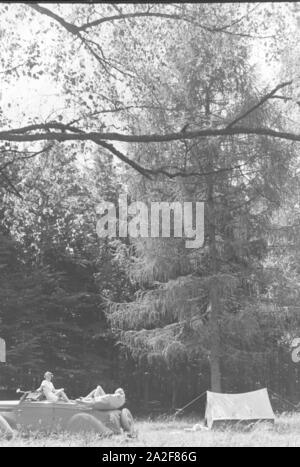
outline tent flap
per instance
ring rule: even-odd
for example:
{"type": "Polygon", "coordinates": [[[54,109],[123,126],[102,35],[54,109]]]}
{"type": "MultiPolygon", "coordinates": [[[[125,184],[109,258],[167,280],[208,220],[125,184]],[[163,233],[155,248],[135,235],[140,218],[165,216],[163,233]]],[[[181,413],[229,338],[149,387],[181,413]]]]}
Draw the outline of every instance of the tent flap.
{"type": "Polygon", "coordinates": [[[275,416],[270,402],[268,392],[266,388],[260,390],[239,394],[224,394],[207,391],[207,400],[205,416],[208,428],[212,428],[214,422],[221,421],[239,421],[262,420],[275,420],[275,416]]]}

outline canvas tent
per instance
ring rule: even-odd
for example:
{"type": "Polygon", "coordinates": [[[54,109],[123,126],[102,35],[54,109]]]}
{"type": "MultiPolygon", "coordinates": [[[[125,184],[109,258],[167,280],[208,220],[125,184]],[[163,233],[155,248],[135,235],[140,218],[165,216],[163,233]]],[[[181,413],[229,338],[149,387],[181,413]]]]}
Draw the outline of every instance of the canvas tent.
{"type": "Polygon", "coordinates": [[[207,426],[211,429],[215,425],[221,422],[229,421],[233,422],[269,421],[274,422],[275,417],[269,398],[267,388],[247,393],[237,394],[224,394],[207,391],[207,400],[205,416],[207,426]]]}

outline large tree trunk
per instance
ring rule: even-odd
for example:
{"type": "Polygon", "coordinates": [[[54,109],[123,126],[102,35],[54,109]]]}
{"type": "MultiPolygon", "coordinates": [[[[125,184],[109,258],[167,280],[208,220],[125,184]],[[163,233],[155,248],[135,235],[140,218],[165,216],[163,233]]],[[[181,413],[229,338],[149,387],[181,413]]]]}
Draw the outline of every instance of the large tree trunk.
{"type": "MultiPolygon", "coordinates": [[[[209,249],[210,253],[211,271],[211,277],[209,289],[210,303],[210,340],[211,338],[210,356],[211,390],[215,392],[222,392],[221,383],[220,352],[220,324],[219,326],[220,312],[219,286],[217,279],[213,280],[214,275],[216,278],[218,271],[216,237],[214,195],[214,182],[213,175],[210,175],[208,179],[208,197],[207,204],[208,226],[209,249]]],[[[213,164],[213,158],[214,154],[212,152],[211,157],[211,171],[213,164]]]]}
{"type": "Polygon", "coordinates": [[[211,390],[215,392],[222,392],[221,383],[220,353],[220,340],[219,317],[219,303],[217,295],[214,290],[211,290],[211,308],[210,329],[211,345],[210,362],[211,384],[211,390]]]}

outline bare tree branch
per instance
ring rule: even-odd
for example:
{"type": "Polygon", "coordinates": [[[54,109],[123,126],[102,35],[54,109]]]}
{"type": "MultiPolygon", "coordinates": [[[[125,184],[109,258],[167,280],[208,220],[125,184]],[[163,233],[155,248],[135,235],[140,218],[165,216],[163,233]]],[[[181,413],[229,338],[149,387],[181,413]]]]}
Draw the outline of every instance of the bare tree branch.
{"type": "MultiPolygon", "coordinates": [[[[107,22],[119,21],[134,18],[142,18],[140,17],[169,19],[173,20],[186,22],[202,29],[208,32],[215,33],[226,33],[231,35],[235,35],[245,37],[266,39],[274,36],[257,36],[249,34],[244,33],[240,33],[228,31],[228,29],[232,27],[242,21],[248,15],[245,15],[230,23],[222,26],[209,26],[195,21],[193,17],[188,17],[185,13],[183,14],[170,13],[152,12],[148,11],[146,12],[122,13],[120,10],[118,15],[113,15],[108,17],[100,18],[96,20],[78,26],[78,31],[85,31],[89,29],[107,22]]],[[[251,12],[255,10],[259,5],[259,4],[253,8],[251,12]]]]}
{"type": "MultiPolygon", "coordinates": [[[[120,12],[119,14],[106,17],[78,26],[69,22],[49,9],[39,5],[38,3],[24,3],[40,14],[45,15],[54,20],[69,32],[79,39],[84,46],[98,62],[109,76],[115,77],[110,70],[114,69],[125,76],[134,77],[130,72],[123,70],[105,57],[102,49],[100,45],[83,36],[81,33],[92,27],[108,22],[112,22],[118,20],[122,20],[139,17],[162,18],[183,21],[187,22],[206,31],[213,33],[227,33],[232,35],[236,35],[244,37],[255,37],[250,34],[240,33],[235,33],[228,30],[229,28],[243,19],[243,17],[235,21],[230,24],[219,27],[217,26],[209,26],[196,22],[193,17],[190,18],[183,14],[178,14],[154,12],[150,12],[149,8],[147,12],[124,13],[120,12]]],[[[264,39],[268,37],[260,37],[264,39]]]]}
{"type": "MultiPolygon", "coordinates": [[[[263,97],[259,102],[224,128],[209,128],[182,132],[182,131],[164,134],[154,134],[128,135],[115,132],[92,131],[88,132],[69,124],[65,124],[57,122],[51,122],[44,124],[35,124],[15,129],[0,131],[0,141],[28,142],[39,141],[91,141],[101,146],[146,177],[151,178],[150,175],[154,175],[163,174],[171,178],[179,176],[187,177],[195,175],[200,176],[209,175],[206,173],[187,173],[183,171],[170,173],[162,167],[155,169],[147,169],[129,158],[107,141],[115,141],[131,143],[154,143],[191,140],[204,137],[209,138],[221,136],[244,136],[248,135],[273,137],[293,141],[300,141],[300,134],[280,131],[262,127],[258,128],[240,127],[234,127],[235,123],[243,119],[269,99],[273,97],[278,90],[289,85],[293,82],[291,81],[280,84],[270,92],[263,97]]],[[[241,165],[234,168],[241,169],[241,165]]]]}
{"type": "Polygon", "coordinates": [[[76,36],[81,38],[81,37],[79,33],[79,28],[75,25],[66,21],[61,17],[53,12],[47,8],[40,6],[36,3],[32,3],[26,2],[25,5],[27,5],[36,11],[41,14],[46,15],[56,21],[68,31],[73,34],[78,35],[76,36]]]}
{"type": "Polygon", "coordinates": [[[293,81],[288,81],[277,86],[271,91],[267,94],[256,104],[234,120],[226,127],[228,129],[243,119],[262,105],[268,100],[274,96],[278,90],[283,88],[293,83],[291,82],[293,81]]]}
{"type": "Polygon", "coordinates": [[[113,154],[119,159],[121,160],[130,166],[142,175],[149,179],[151,179],[150,175],[151,171],[150,171],[134,161],[130,159],[125,155],[118,150],[111,144],[101,141],[93,140],[95,143],[111,152],[113,154]]]}
{"type": "Polygon", "coordinates": [[[178,106],[170,107],[158,106],[152,105],[148,105],[144,104],[146,105],[135,105],[121,106],[110,109],[104,109],[82,115],[82,117],[77,118],[69,122],[69,125],[72,125],[81,121],[81,120],[88,119],[92,119],[97,116],[102,114],[113,113],[122,112],[134,109],[136,110],[140,109],[144,109],[161,110],[169,112],[178,112],[178,106]]]}
{"type": "MultiPolygon", "coordinates": [[[[114,65],[110,62],[103,56],[103,52],[100,54],[104,57],[101,58],[99,54],[95,51],[91,45],[91,41],[87,39],[81,35],[80,30],[77,26],[64,20],[64,19],[47,8],[42,7],[35,3],[26,3],[26,5],[30,7],[39,13],[48,16],[56,21],[69,32],[77,37],[86,48],[94,57],[107,73],[112,76],[112,75],[108,68],[109,67],[116,69],[119,72],[123,74],[128,75],[128,74],[114,65]]],[[[97,47],[98,50],[102,50],[100,45],[94,43],[97,47]]]]}
{"type": "Polygon", "coordinates": [[[211,128],[182,132],[177,132],[162,134],[150,134],[130,135],[114,132],[96,132],[98,131],[85,132],[74,127],[57,123],[50,123],[48,124],[39,124],[10,130],[0,131],[0,140],[5,141],[23,142],[44,141],[92,141],[95,139],[100,140],[115,141],[133,143],[154,143],[189,140],[204,137],[208,138],[222,136],[244,136],[249,135],[266,136],[293,141],[300,141],[300,134],[275,130],[265,127],[252,128],[248,127],[241,127],[211,128]],[[61,130],[58,132],[51,132],[52,129],[61,130]],[[75,133],[67,133],[68,130],[75,133]]]}
{"type": "MultiPolygon", "coordinates": [[[[198,176],[207,176],[213,172],[189,172],[184,171],[169,172],[163,167],[152,169],[146,168],[129,158],[107,141],[121,141],[131,143],[142,143],[161,142],[180,141],[202,137],[208,137],[240,135],[256,135],[274,137],[295,141],[300,141],[300,135],[286,132],[281,132],[266,128],[258,128],[254,129],[250,128],[240,127],[220,129],[210,129],[187,132],[183,134],[180,132],[162,135],[127,135],[116,133],[87,132],[73,126],[55,122],[45,124],[31,125],[17,129],[9,130],[0,132],[0,140],[6,141],[25,142],[49,140],[52,141],[91,141],[100,146],[106,149],[128,165],[147,178],[160,174],[167,176],[168,178],[198,176]]],[[[242,164],[228,168],[222,168],[212,173],[217,173],[241,168],[245,164],[242,164]]],[[[50,148],[48,147],[38,153],[40,153],[50,148]]]]}
{"type": "Polygon", "coordinates": [[[134,13],[125,13],[102,18],[93,21],[82,25],[78,27],[78,31],[85,31],[93,27],[98,26],[106,22],[111,22],[115,21],[128,19],[133,18],[147,17],[148,18],[162,18],[166,19],[179,20],[187,22],[192,23],[207,31],[212,32],[219,32],[222,30],[219,28],[215,28],[203,25],[192,20],[182,15],[167,13],[153,12],[155,13],[147,12],[136,12],[134,13]]]}
{"type": "Polygon", "coordinates": [[[286,101],[292,101],[296,103],[296,104],[300,106],[300,101],[295,101],[294,98],[290,97],[283,96],[279,95],[273,95],[275,96],[271,96],[270,99],[280,99],[286,101]]]}
{"type": "MultiPolygon", "coordinates": [[[[39,151],[30,153],[29,157],[28,155],[23,157],[14,157],[12,160],[8,161],[1,166],[0,167],[0,176],[5,180],[8,185],[12,190],[13,193],[21,199],[23,199],[22,195],[20,193],[14,185],[5,171],[6,168],[20,161],[22,161],[30,159],[48,151],[54,146],[52,145],[48,145],[48,146],[39,151]]],[[[17,151],[10,151],[9,149],[9,152],[13,152],[15,154],[20,152],[17,151]]],[[[24,152],[20,151],[21,154],[24,154],[24,152]]]]}

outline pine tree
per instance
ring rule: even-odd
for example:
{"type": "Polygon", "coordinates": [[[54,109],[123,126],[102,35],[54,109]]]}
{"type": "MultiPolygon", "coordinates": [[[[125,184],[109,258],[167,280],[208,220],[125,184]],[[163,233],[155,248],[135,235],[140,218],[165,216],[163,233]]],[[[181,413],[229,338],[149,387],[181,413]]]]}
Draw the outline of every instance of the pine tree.
{"type": "MultiPolygon", "coordinates": [[[[169,372],[173,381],[181,368],[197,363],[199,373],[206,372],[210,364],[210,387],[215,391],[237,387],[238,374],[231,378],[233,365],[240,369],[245,363],[245,352],[248,359],[255,347],[258,329],[261,340],[260,357],[264,354],[262,317],[249,318],[256,308],[264,309],[260,303],[265,291],[263,261],[267,253],[267,238],[265,233],[269,225],[272,214],[282,203],[281,189],[287,183],[290,163],[294,156],[290,147],[262,137],[248,138],[219,137],[210,142],[204,141],[174,143],[164,147],[153,144],[136,148],[135,157],[157,171],[156,181],[133,180],[130,189],[131,198],[143,201],[188,201],[205,200],[205,246],[198,251],[186,251],[182,239],[146,239],[133,240],[132,257],[128,264],[128,274],[141,288],[133,303],[112,304],[109,316],[113,327],[120,331],[121,341],[140,367],[156,375],[158,362],[163,371],[169,372]],[[162,151],[164,163],[162,170],[157,169],[162,151]],[[174,176],[179,171],[182,177],[174,176]],[[235,334],[236,326],[241,330],[235,334]]],[[[189,32],[185,29],[176,31],[183,41],[175,50],[170,47],[165,54],[177,84],[175,92],[158,66],[156,83],[165,99],[159,111],[153,110],[154,102],[149,102],[151,109],[138,122],[154,132],[175,125],[177,121],[190,124],[191,128],[209,125],[216,127],[220,118],[223,124],[230,123],[235,115],[241,116],[261,99],[255,88],[255,75],[248,64],[248,50],[242,40],[230,37],[211,36],[210,41],[190,26],[189,32]],[[181,109],[171,116],[165,107],[181,109]]],[[[267,103],[243,118],[243,123],[253,127],[266,125],[271,117],[281,125],[275,105],[267,103]]]]}

